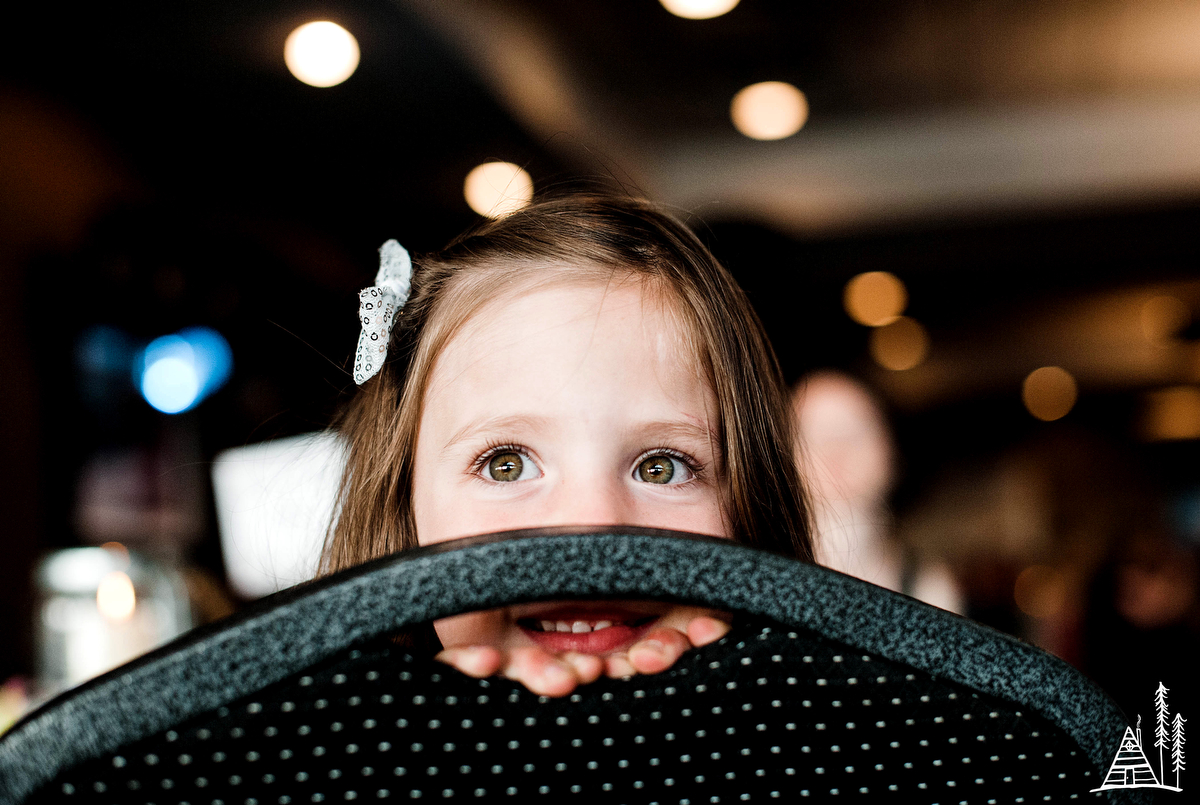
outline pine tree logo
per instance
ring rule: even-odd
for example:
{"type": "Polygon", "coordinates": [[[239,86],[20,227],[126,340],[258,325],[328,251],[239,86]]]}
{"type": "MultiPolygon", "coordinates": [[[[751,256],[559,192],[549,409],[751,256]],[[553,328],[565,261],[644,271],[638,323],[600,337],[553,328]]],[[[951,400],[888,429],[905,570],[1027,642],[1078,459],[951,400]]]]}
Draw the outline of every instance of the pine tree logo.
{"type": "Polygon", "coordinates": [[[1170,719],[1167,698],[1169,690],[1160,682],[1154,696],[1156,717],[1154,748],[1158,749],[1158,774],[1143,751],[1140,713],[1137,720],[1137,730],[1127,727],[1116,756],[1101,786],[1091,791],[1096,792],[1118,788],[1157,788],[1177,792],[1181,791],[1180,774],[1185,768],[1183,747],[1185,742],[1184,725],[1187,720],[1178,712],[1170,719]],[[1170,761],[1170,768],[1165,764],[1168,757],[1170,761]],[[1175,785],[1168,784],[1172,778],[1175,785]]]}

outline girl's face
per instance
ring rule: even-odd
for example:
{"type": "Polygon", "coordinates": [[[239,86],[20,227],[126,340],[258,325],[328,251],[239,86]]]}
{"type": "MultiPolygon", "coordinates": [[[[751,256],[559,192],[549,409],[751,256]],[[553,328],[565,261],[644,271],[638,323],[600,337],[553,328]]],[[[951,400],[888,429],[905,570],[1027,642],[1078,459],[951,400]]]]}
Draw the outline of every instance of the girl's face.
{"type": "MultiPolygon", "coordinates": [[[[429,377],[416,451],[413,502],[419,544],[425,545],[483,533],[520,528],[571,525],[634,525],[729,536],[720,505],[722,460],[716,449],[716,401],[676,321],[639,280],[556,286],[494,299],[473,315],[439,355],[429,377]]],[[[685,632],[690,619],[711,611],[654,602],[579,601],[523,605],[440,620],[434,626],[444,647],[490,645],[502,648],[536,645],[551,651],[606,655],[624,651],[653,626],[669,626],[685,632]]]]}

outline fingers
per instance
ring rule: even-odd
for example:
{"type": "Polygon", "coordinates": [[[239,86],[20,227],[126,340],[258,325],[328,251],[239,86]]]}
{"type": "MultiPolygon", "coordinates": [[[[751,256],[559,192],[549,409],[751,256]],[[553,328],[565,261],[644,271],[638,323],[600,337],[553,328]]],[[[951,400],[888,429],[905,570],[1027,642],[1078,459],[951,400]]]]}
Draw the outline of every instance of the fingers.
{"type": "Polygon", "coordinates": [[[598,656],[571,652],[567,652],[559,658],[566,662],[573,669],[580,684],[589,684],[597,680],[603,672],[605,664],[603,658],[598,656]]]}
{"type": "Polygon", "coordinates": [[[729,624],[719,619],[707,616],[701,616],[693,619],[689,622],[687,630],[687,637],[693,647],[702,647],[719,639],[729,632],[731,628],[729,624]]]}
{"type": "Polygon", "coordinates": [[[501,673],[504,677],[522,683],[534,694],[556,697],[568,694],[576,687],[578,681],[570,665],[566,662],[537,647],[522,647],[510,651],[508,661],[501,673]]]}
{"type": "Polygon", "coordinates": [[[504,656],[499,649],[489,646],[473,646],[446,649],[436,655],[435,659],[450,665],[465,674],[477,678],[482,678],[495,675],[500,671],[504,663],[504,656]]]}
{"type": "Polygon", "coordinates": [[[449,665],[469,676],[483,678],[498,674],[523,684],[537,695],[560,696],[568,694],[578,685],[594,682],[604,670],[604,662],[600,657],[569,652],[557,657],[538,647],[519,648],[506,652],[491,646],[474,646],[445,649],[434,658],[449,665]]]}
{"type": "Polygon", "coordinates": [[[700,616],[689,621],[686,634],[676,629],[663,627],[652,630],[626,652],[605,657],[569,652],[557,656],[539,647],[529,646],[506,650],[488,646],[459,647],[442,651],[435,658],[472,677],[481,678],[498,674],[523,684],[534,694],[555,697],[567,695],[580,685],[592,683],[602,674],[614,678],[659,673],[669,668],[690,648],[703,646],[722,638],[730,629],[729,624],[714,617],[700,616]]]}
{"type": "Polygon", "coordinates": [[[630,662],[626,654],[612,654],[605,658],[604,663],[604,672],[607,677],[612,678],[623,678],[635,675],[637,671],[630,662]]]}
{"type": "Polygon", "coordinates": [[[638,673],[647,674],[659,673],[672,666],[689,648],[705,646],[720,639],[728,633],[731,627],[726,621],[710,616],[699,616],[689,621],[686,635],[678,630],[664,627],[652,631],[623,654],[614,654],[605,660],[605,675],[615,678],[627,677],[638,673]]]}
{"type": "Polygon", "coordinates": [[[653,630],[631,647],[627,654],[629,663],[637,673],[649,674],[658,673],[672,666],[684,652],[693,647],[687,636],[675,629],[663,627],[653,630]]]}
{"type": "Polygon", "coordinates": [[[503,676],[523,684],[534,694],[556,697],[567,695],[579,685],[595,681],[603,670],[603,661],[598,657],[569,652],[557,657],[538,647],[520,647],[509,651],[506,666],[500,670],[503,676]]]}

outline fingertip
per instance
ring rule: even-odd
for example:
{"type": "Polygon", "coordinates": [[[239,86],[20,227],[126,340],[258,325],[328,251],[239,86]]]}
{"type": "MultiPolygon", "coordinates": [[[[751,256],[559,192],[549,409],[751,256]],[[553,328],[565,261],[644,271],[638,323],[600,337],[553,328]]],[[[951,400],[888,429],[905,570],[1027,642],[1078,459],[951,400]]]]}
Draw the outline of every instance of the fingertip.
{"type": "Polygon", "coordinates": [[[636,672],[644,674],[652,674],[661,672],[671,665],[672,660],[667,657],[662,646],[646,643],[642,643],[631,648],[629,654],[629,661],[636,672]]]}
{"type": "Polygon", "coordinates": [[[568,652],[561,658],[573,668],[580,684],[589,684],[595,681],[604,672],[605,664],[603,659],[595,655],[568,652]]]}
{"type": "Polygon", "coordinates": [[[543,666],[540,673],[530,679],[528,685],[533,692],[550,697],[560,697],[571,693],[580,682],[573,668],[568,663],[555,659],[543,666]]]}
{"type": "Polygon", "coordinates": [[[630,662],[627,656],[619,654],[614,654],[604,659],[604,672],[607,677],[612,678],[625,678],[630,677],[636,674],[636,670],[630,662]]]}
{"type": "Polygon", "coordinates": [[[481,678],[494,675],[500,670],[503,660],[503,656],[497,648],[489,646],[471,646],[446,649],[436,655],[435,659],[452,666],[464,674],[477,678],[481,678]]]}
{"type": "Polygon", "coordinates": [[[730,630],[730,625],[722,620],[707,616],[700,616],[691,620],[688,626],[687,633],[688,638],[692,645],[696,647],[707,645],[725,636],[730,630]]]}
{"type": "Polygon", "coordinates": [[[504,676],[522,683],[532,692],[538,695],[553,697],[560,697],[568,694],[574,690],[579,681],[575,671],[567,662],[539,648],[530,647],[514,650],[508,665],[504,670],[504,676]]]}
{"type": "Polygon", "coordinates": [[[637,672],[647,674],[659,673],[673,665],[690,646],[685,635],[673,629],[664,629],[653,632],[631,648],[628,655],[630,663],[637,672]]]}

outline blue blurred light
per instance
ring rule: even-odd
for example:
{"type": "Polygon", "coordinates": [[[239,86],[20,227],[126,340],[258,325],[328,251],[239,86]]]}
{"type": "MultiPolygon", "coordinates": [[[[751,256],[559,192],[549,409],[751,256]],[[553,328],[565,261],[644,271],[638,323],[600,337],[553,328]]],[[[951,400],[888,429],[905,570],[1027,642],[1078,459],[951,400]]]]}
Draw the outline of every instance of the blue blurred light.
{"type": "Polygon", "coordinates": [[[192,347],[194,364],[200,383],[199,397],[203,399],[225,384],[232,372],[232,352],[228,343],[222,335],[213,329],[205,327],[195,327],[182,330],[177,334],[192,347]]]}
{"type": "Polygon", "coordinates": [[[138,364],[139,370],[138,385],[144,398],[154,408],[168,414],[180,413],[190,409],[219,388],[227,381],[232,371],[232,352],[226,340],[216,331],[204,326],[184,329],[178,333],[157,338],[146,347],[138,364]]]}
{"type": "Polygon", "coordinates": [[[142,377],[141,390],[144,397],[150,405],[160,411],[170,414],[179,413],[190,408],[198,401],[200,386],[196,371],[192,363],[178,357],[160,357],[147,366],[142,377]]]}

